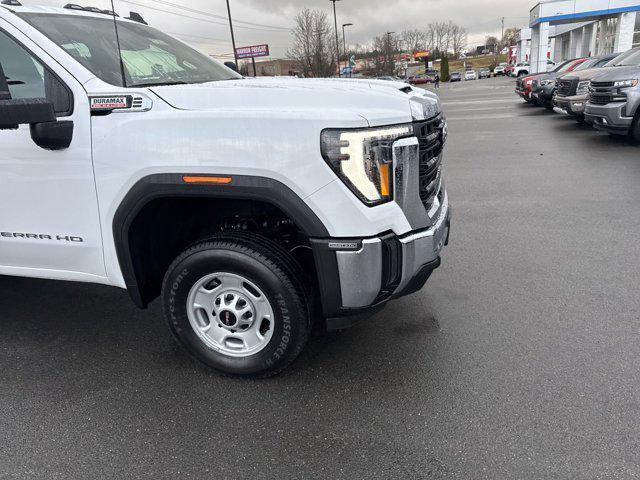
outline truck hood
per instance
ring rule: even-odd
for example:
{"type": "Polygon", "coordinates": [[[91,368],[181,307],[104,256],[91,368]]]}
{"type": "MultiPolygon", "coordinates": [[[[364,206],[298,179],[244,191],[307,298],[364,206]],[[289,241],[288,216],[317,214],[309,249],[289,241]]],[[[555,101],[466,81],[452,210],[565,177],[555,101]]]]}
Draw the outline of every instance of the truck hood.
{"type": "Polygon", "coordinates": [[[151,87],[153,92],[174,108],[182,110],[207,111],[242,110],[252,114],[268,116],[268,112],[291,113],[292,117],[307,115],[323,116],[330,111],[335,118],[336,111],[346,118],[360,117],[373,126],[415,121],[433,117],[441,111],[437,96],[425,90],[400,82],[348,79],[301,79],[285,77],[260,77],[200,84],[151,87]]]}
{"type": "Polygon", "coordinates": [[[565,79],[572,80],[577,78],[581,81],[591,80],[597,75],[603,73],[608,72],[609,67],[605,68],[601,67],[599,68],[595,68],[583,70],[575,72],[570,72],[565,74],[560,77],[560,79],[565,79]]]}
{"type": "Polygon", "coordinates": [[[636,79],[640,79],[640,67],[634,66],[628,66],[626,67],[613,67],[602,69],[603,71],[593,76],[590,80],[602,82],[612,82],[621,80],[636,79]]]}

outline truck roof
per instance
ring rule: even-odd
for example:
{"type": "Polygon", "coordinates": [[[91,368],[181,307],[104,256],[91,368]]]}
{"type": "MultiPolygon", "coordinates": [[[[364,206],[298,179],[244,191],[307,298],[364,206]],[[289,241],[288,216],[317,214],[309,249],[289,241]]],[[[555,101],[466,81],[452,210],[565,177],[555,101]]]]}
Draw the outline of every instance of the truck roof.
{"type": "MultiPolygon", "coordinates": [[[[59,15],[72,15],[82,17],[105,18],[113,18],[109,12],[103,11],[102,13],[85,10],[35,5],[31,6],[15,5],[8,5],[0,4],[0,7],[17,14],[26,13],[54,14],[59,15]]],[[[133,22],[130,19],[118,16],[117,21],[133,22]]]]}

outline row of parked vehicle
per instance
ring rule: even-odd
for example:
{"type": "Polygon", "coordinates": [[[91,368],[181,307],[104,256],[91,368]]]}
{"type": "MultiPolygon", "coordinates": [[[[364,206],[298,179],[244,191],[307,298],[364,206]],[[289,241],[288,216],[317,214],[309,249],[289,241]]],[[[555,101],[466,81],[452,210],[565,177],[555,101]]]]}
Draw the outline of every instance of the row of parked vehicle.
{"type": "Polygon", "coordinates": [[[636,142],[640,142],[640,47],[622,53],[572,59],[559,64],[550,72],[518,77],[516,84],[516,93],[526,101],[573,117],[580,123],[592,124],[596,129],[616,135],[624,135],[636,142]]]}
{"type": "Polygon", "coordinates": [[[449,81],[452,82],[458,82],[464,79],[465,81],[482,79],[491,78],[491,70],[488,68],[481,68],[476,71],[472,69],[467,69],[464,73],[459,71],[455,71],[450,74],[449,81]]]}

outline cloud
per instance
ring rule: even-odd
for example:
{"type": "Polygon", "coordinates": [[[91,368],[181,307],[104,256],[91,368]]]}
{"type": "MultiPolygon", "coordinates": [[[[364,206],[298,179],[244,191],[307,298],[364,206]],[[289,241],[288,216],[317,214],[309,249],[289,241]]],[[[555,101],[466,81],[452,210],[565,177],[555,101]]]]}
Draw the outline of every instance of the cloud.
{"type": "MultiPolygon", "coordinates": [[[[469,43],[482,43],[486,35],[500,35],[500,17],[506,17],[505,26],[526,26],[529,10],[534,4],[533,0],[463,0],[459,1],[447,0],[341,0],[336,3],[339,27],[342,23],[354,23],[348,30],[347,42],[366,44],[374,37],[388,31],[400,32],[409,28],[422,28],[432,21],[453,21],[469,30],[469,43]]],[[[175,35],[209,53],[218,56],[232,53],[229,28],[225,20],[206,16],[187,10],[167,6],[166,1],[193,10],[200,10],[226,18],[226,0],[220,0],[121,0],[114,0],[121,5],[128,4],[131,10],[141,13],[153,26],[175,35]]],[[[288,28],[292,27],[294,16],[305,7],[326,11],[333,22],[333,12],[330,0],[230,0],[234,19],[257,24],[288,28]]],[[[290,40],[290,32],[273,28],[269,29],[247,23],[235,22],[237,46],[269,42],[273,56],[284,56],[290,40]]],[[[69,0],[25,0],[27,4],[43,4],[59,6],[66,4],[69,0]]],[[[73,2],[107,8],[111,0],[78,0],[73,2]]]]}

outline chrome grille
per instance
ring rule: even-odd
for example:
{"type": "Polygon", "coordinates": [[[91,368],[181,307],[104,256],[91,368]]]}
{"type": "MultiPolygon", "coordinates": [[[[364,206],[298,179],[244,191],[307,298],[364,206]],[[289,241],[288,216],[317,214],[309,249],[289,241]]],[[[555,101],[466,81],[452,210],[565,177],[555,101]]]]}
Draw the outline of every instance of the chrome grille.
{"type": "Polygon", "coordinates": [[[420,198],[427,211],[429,211],[439,190],[441,178],[441,174],[442,152],[444,144],[444,132],[445,122],[442,116],[440,115],[432,119],[422,122],[418,122],[414,123],[414,133],[418,140],[419,144],[419,190],[420,198]]]}

